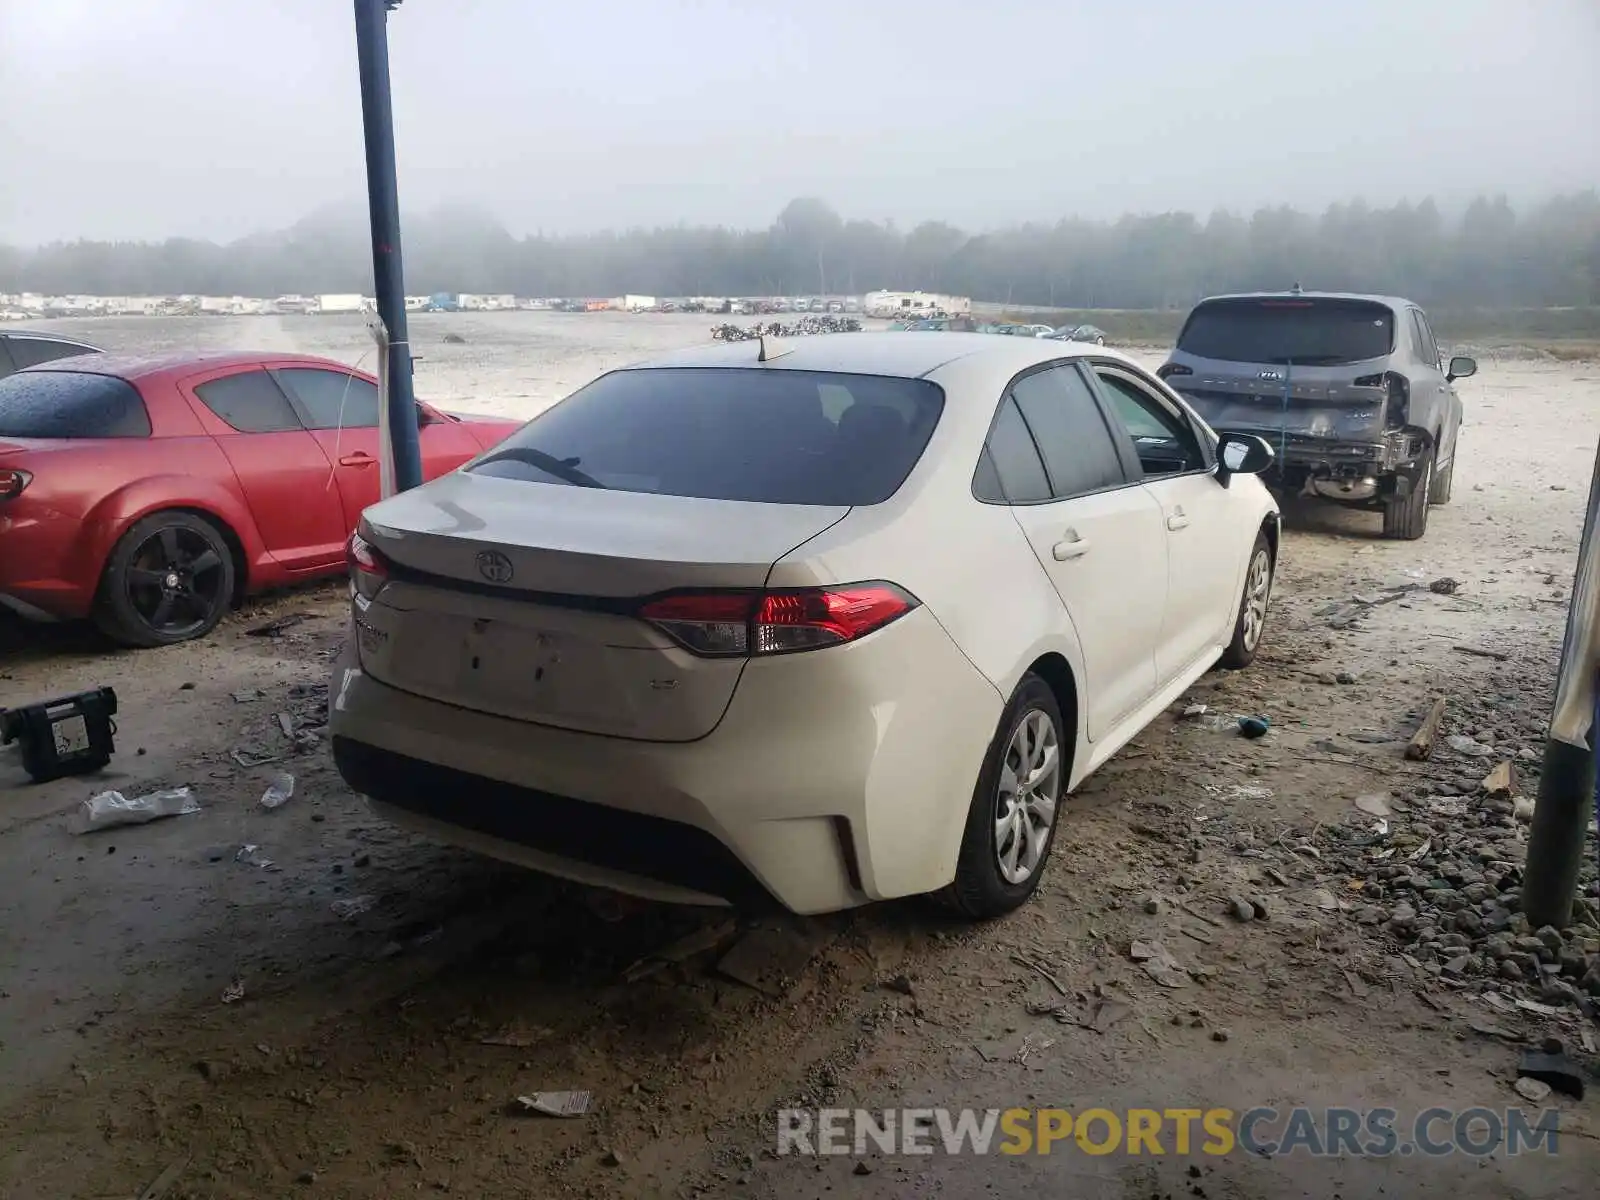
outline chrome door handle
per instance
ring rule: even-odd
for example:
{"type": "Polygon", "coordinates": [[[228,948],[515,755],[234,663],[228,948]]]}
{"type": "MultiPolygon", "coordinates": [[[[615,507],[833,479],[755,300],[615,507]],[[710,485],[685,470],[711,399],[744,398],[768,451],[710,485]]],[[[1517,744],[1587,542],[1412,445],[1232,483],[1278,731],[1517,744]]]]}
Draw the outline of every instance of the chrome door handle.
{"type": "Polygon", "coordinates": [[[1065,561],[1080,558],[1088,552],[1091,544],[1086,540],[1074,534],[1070,539],[1057,542],[1052,549],[1053,558],[1057,561],[1065,561]]]}

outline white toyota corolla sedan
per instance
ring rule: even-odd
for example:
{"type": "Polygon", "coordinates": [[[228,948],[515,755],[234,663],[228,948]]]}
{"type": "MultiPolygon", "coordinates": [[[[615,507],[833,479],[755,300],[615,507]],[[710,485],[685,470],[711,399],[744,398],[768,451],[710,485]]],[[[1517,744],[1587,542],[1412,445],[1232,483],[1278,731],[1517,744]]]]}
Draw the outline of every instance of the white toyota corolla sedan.
{"type": "Polygon", "coordinates": [[[330,686],[332,748],[343,778],[390,820],[441,840],[563,877],[655,898],[705,904],[777,903],[810,914],[897,896],[935,892],[971,918],[995,916],[1022,904],[1040,883],[1066,794],[1214,665],[1246,666],[1261,640],[1279,542],[1278,508],[1257,475],[1273,459],[1270,445],[1255,436],[1217,436],[1169,388],[1121,354],[1092,345],[955,333],[859,334],[711,345],[599,377],[457,472],[368,508],[351,542],[352,632],[330,686]]]}

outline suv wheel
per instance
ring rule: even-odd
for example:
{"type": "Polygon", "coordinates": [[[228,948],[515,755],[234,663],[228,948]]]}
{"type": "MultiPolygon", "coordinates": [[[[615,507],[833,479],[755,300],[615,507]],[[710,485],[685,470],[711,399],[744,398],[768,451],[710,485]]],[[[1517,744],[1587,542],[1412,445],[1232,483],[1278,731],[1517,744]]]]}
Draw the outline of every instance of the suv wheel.
{"type": "Polygon", "coordinates": [[[1450,503],[1455,462],[1453,458],[1450,465],[1436,475],[1432,483],[1431,489],[1430,502],[1433,506],[1443,506],[1450,503]]]}
{"type": "Polygon", "coordinates": [[[1055,694],[1042,678],[1031,673],[1023,676],[1005,710],[978,777],[959,854],[955,880],[936,897],[959,914],[977,920],[999,917],[1021,906],[1036,890],[1050,853],[1067,782],[1071,750],[1055,694]]]}
{"type": "Polygon", "coordinates": [[[1431,447],[1421,461],[1413,478],[1411,491],[1403,497],[1393,497],[1386,500],[1383,511],[1383,536],[1390,539],[1417,540],[1425,535],[1431,496],[1433,491],[1435,450],[1431,447]]]}

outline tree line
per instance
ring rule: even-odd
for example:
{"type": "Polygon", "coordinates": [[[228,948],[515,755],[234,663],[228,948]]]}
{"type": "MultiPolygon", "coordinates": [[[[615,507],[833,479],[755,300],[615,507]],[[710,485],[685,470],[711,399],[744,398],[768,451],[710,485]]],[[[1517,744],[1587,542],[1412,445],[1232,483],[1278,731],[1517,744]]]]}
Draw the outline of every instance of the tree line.
{"type": "MultiPolygon", "coordinates": [[[[1203,218],[1187,212],[1129,215],[1108,222],[1074,218],[973,234],[934,220],[903,231],[893,223],[843,217],[819,199],[794,199],[766,229],[678,226],[576,235],[516,237],[494,218],[471,208],[448,208],[406,218],[404,248],[408,292],[506,293],[550,297],[603,297],[629,292],[661,296],[857,294],[880,288],[951,292],[986,301],[1070,309],[1182,309],[1207,293],[1291,287],[1400,294],[1439,308],[1538,308],[1600,305],[1600,192],[1560,195],[1517,211],[1503,196],[1478,198],[1449,218],[1432,199],[1377,207],[1357,200],[1314,214],[1279,205],[1245,215],[1220,211],[1203,218]]],[[[276,295],[371,290],[371,260],[363,213],[324,210],[284,230],[223,244],[182,238],[156,242],[72,241],[28,249],[0,245],[0,293],[276,295]]]]}

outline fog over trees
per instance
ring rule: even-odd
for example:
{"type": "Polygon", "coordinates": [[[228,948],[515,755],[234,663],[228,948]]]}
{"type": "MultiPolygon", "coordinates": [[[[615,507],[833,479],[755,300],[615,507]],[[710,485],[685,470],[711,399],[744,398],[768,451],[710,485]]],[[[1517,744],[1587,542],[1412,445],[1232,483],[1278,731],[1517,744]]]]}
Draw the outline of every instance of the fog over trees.
{"type": "MultiPolygon", "coordinates": [[[[1504,197],[1480,197],[1451,217],[1431,200],[1375,208],[1359,200],[1332,205],[1318,215],[1281,206],[1252,212],[1130,214],[1113,221],[1074,219],[973,233],[936,221],[901,230],[894,223],[843,217],[820,199],[796,198],[764,230],[677,226],[577,235],[516,237],[493,217],[467,205],[408,215],[403,231],[408,292],[479,292],[551,297],[598,297],[630,292],[661,296],[855,294],[878,288],[944,291],[1018,305],[1141,309],[1185,307],[1207,293],[1291,286],[1400,294],[1439,308],[1584,306],[1600,304],[1600,194],[1591,189],[1516,210],[1504,197]]],[[[75,241],[28,249],[0,246],[0,292],[253,295],[371,290],[371,262],[364,213],[329,210],[313,214],[287,229],[224,244],[179,238],[156,243],[75,241]]]]}

